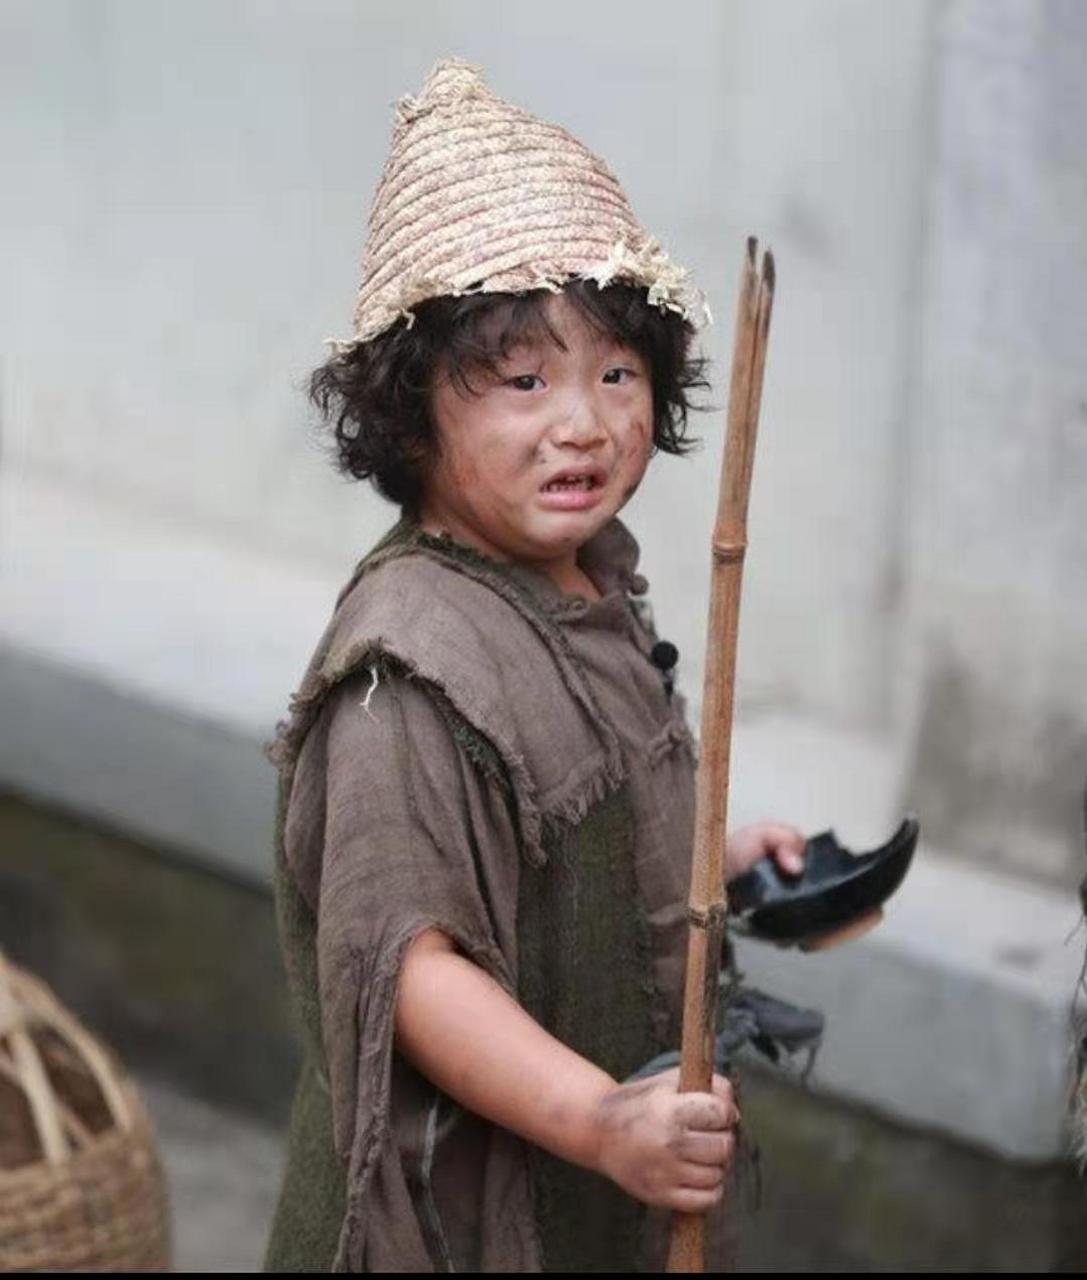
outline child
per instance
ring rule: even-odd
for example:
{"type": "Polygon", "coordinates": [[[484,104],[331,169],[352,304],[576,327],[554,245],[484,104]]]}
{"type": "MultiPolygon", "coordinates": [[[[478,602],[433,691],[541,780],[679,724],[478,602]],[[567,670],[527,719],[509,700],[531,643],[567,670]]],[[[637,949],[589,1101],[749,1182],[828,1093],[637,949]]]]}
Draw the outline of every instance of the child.
{"type": "MultiPolygon", "coordinates": [[[[693,811],[693,753],[668,655],[649,623],[634,539],[614,517],[637,488],[654,449],[683,453],[689,390],[705,384],[689,348],[702,303],[686,277],[640,229],[615,178],[574,139],[493,97],[472,67],[455,59],[437,64],[419,99],[405,99],[372,214],[354,335],[313,378],[314,398],[334,425],[340,465],[402,507],[402,520],[363,561],[342,594],[273,751],[282,774],[276,893],[287,968],[307,1033],[307,1055],[292,1117],[287,1169],[267,1262],[272,1270],[622,1270],[661,1265],[665,1232],[653,1228],[666,1228],[671,1208],[701,1213],[720,1203],[739,1116],[728,1080],[716,1076],[712,1094],[677,1094],[675,1072],[622,1085],[641,1064],[679,1041],[693,811]]],[[[733,835],[727,851],[730,877],[771,853],[787,871],[800,870],[803,838],[791,828],[768,824],[733,835]]]]}

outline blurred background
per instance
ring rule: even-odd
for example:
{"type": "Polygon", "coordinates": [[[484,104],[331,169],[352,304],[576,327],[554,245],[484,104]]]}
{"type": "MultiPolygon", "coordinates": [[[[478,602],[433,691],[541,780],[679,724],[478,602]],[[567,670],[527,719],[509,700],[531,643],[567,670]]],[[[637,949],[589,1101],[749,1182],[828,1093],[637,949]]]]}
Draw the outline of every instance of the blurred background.
{"type": "MultiPolygon", "coordinates": [[[[827,1038],[807,1088],[752,1070],[746,1104],[762,1147],[763,1205],[745,1207],[745,1265],[754,1270],[1078,1269],[1087,1264],[1083,1189],[1068,1160],[1066,1114],[1073,1063],[1070,1009],[1087,938],[1079,922],[1087,742],[1087,5],[1075,0],[694,0],[530,4],[492,0],[1,0],[0,5],[0,267],[0,948],[45,977],[145,1080],[172,1179],[179,1267],[246,1269],[260,1264],[296,1061],[269,898],[275,777],[261,755],[351,566],[396,516],[376,495],[334,474],[301,394],[328,336],[348,336],[367,207],[386,155],[395,98],[418,89],[435,59],[456,54],[482,65],[496,93],[569,129],[614,168],[641,219],[706,290],[717,322],[704,339],[722,408],[743,237],[772,245],[780,271],[753,494],[740,649],[732,821],[779,817],[864,850],[885,840],[906,810],[920,816],[923,845],[880,930],[822,957],[741,944],[741,966],[758,985],[827,1013],[827,1038]]],[[[690,459],[658,458],[626,515],[643,548],[658,628],[680,648],[680,680],[697,713],[722,413],[695,419],[705,446],[690,459]]]]}

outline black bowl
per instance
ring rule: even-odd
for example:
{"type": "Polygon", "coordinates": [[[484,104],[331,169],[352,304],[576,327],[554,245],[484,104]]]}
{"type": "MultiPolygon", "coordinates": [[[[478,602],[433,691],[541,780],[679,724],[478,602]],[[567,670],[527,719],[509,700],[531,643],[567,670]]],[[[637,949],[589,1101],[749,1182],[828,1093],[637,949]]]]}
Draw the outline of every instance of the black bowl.
{"type": "Polygon", "coordinates": [[[911,862],[919,834],[917,819],[908,816],[886,844],[865,854],[855,854],[841,845],[831,829],[810,838],[806,847],[804,873],[797,878],[781,874],[771,858],[763,858],[754,868],[728,886],[729,910],[738,916],[742,932],[784,946],[799,944],[840,929],[882,905],[900,885],[911,862]]]}

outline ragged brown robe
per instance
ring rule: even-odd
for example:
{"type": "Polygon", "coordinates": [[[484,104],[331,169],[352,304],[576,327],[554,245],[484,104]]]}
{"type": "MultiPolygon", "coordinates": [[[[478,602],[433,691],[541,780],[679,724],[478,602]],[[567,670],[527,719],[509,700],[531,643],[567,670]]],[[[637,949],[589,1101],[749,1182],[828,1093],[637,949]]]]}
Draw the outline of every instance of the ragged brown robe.
{"type": "Polygon", "coordinates": [[[597,603],[565,595],[539,572],[495,562],[404,523],[365,560],[343,593],[275,747],[282,789],[277,893],[286,963],[309,1043],[289,1136],[287,1170],[266,1264],[274,1270],[624,1270],[661,1264],[667,1215],[648,1212],[603,1178],[563,1163],[460,1108],[415,1072],[393,1049],[393,1007],[399,967],[408,943],[425,927],[441,928],[556,1036],[621,1080],[657,1051],[678,1045],[693,807],[693,755],[683,712],[647,656],[655,638],[646,616],[635,541],[616,520],[581,550],[579,561],[604,595],[597,603]]]}

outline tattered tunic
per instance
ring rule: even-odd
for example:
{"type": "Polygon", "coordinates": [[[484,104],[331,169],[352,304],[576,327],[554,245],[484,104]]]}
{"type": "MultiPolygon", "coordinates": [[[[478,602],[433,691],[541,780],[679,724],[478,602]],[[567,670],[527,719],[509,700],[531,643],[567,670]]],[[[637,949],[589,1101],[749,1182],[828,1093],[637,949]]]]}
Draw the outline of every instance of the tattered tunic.
{"type": "Polygon", "coordinates": [[[544,574],[496,562],[403,523],[363,562],[345,590],[273,750],[282,775],[277,897],[287,969],[307,1034],[307,1055],[292,1116],[286,1176],[267,1258],[270,1270],[620,1270],[661,1266],[667,1215],[646,1209],[601,1176],[567,1165],[460,1107],[416,1072],[393,1048],[393,1013],[398,973],[408,943],[424,929],[437,926],[557,1037],[620,1080],[679,1038],[694,794],[692,745],[678,695],[669,695],[648,655],[654,642],[634,538],[615,520],[580,551],[579,562],[604,595],[598,602],[563,594],[544,574]]]}

